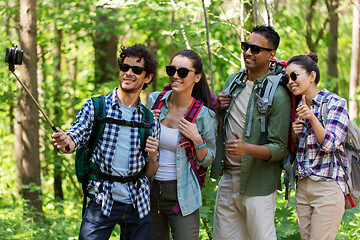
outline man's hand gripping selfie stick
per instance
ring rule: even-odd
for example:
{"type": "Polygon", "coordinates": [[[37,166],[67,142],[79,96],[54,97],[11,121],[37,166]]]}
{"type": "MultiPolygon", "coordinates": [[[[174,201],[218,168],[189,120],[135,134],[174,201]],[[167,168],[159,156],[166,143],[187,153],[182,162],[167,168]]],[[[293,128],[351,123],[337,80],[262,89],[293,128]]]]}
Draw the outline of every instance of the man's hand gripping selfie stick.
{"type": "MultiPolygon", "coordinates": [[[[5,61],[9,63],[9,70],[11,71],[18,81],[26,91],[36,105],[37,107],[45,118],[48,123],[51,127],[54,132],[57,132],[57,130],[53,123],[51,121],[40,106],[39,104],[30,92],[28,88],[26,86],[18,77],[15,73],[15,64],[17,65],[21,65],[22,63],[23,50],[18,50],[16,45],[15,47],[7,48],[6,50],[6,54],[5,61]]],[[[70,151],[70,148],[68,144],[65,148],[68,151],[70,151]]]]}

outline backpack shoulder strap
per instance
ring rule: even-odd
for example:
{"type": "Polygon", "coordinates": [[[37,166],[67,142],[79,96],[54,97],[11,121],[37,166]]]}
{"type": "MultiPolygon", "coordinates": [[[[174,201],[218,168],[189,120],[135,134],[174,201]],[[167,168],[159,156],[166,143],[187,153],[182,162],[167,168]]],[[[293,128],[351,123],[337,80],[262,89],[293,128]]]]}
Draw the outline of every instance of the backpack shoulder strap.
{"type": "Polygon", "coordinates": [[[239,85],[245,86],[245,84],[242,80],[244,77],[246,70],[246,68],[241,68],[237,73],[233,75],[233,79],[232,79],[230,84],[229,85],[223,92],[225,93],[229,93],[231,94],[235,88],[239,85]]]}
{"type": "Polygon", "coordinates": [[[272,101],[276,90],[279,85],[280,82],[283,76],[284,75],[280,73],[278,74],[267,77],[272,80],[272,85],[271,90],[269,90],[268,99],[269,103],[268,101],[268,106],[272,106],[272,101]]]}
{"type": "Polygon", "coordinates": [[[194,123],[195,120],[201,109],[204,104],[199,100],[195,98],[194,98],[184,117],[187,120],[193,123],[194,123]]]}
{"type": "MultiPolygon", "coordinates": [[[[261,121],[260,129],[261,127],[261,132],[265,132],[266,128],[266,114],[268,110],[269,107],[272,106],[272,103],[275,92],[282,78],[283,74],[279,73],[280,74],[270,75],[272,76],[267,76],[264,80],[259,86],[260,90],[259,91],[260,95],[258,95],[257,104],[258,110],[260,113],[260,123],[261,121]]],[[[251,127],[252,121],[252,114],[251,116],[247,127],[246,136],[250,136],[251,127]]],[[[252,109],[254,106],[252,101],[251,106],[252,109]]]]}
{"type": "Polygon", "coordinates": [[[163,97],[168,91],[164,91],[160,93],[159,94],[156,99],[152,107],[151,106],[151,110],[158,109],[160,109],[164,103],[165,102],[161,100],[163,97]]]}
{"type": "Polygon", "coordinates": [[[94,104],[94,121],[92,131],[89,140],[88,144],[89,152],[88,156],[91,158],[92,153],[96,146],[103,132],[105,125],[104,123],[100,123],[102,119],[106,118],[106,108],[105,106],[104,108],[105,100],[104,96],[101,96],[97,97],[92,97],[92,100],[94,104]]]}
{"type": "MultiPolygon", "coordinates": [[[[94,120],[92,129],[89,140],[87,144],[88,147],[87,158],[85,161],[89,162],[93,152],[103,132],[105,125],[104,123],[99,123],[99,118],[103,118],[106,117],[106,107],[104,107],[104,104],[105,100],[104,96],[100,96],[98,97],[92,97],[92,99],[94,106],[94,120]]],[[[87,187],[89,179],[89,174],[86,174],[84,181],[82,183],[82,188],[84,196],[83,201],[82,217],[83,216],[84,216],[87,204],[87,199],[88,191],[87,187]]],[[[89,167],[99,171],[99,168],[97,164],[91,164],[90,162],[89,167]]]]}
{"type": "Polygon", "coordinates": [[[147,157],[147,152],[145,151],[146,141],[148,137],[152,135],[152,127],[154,120],[154,116],[150,110],[142,104],[141,105],[143,113],[141,122],[144,124],[144,127],[141,127],[140,130],[140,141],[141,147],[143,154],[144,157],[147,157]]]}
{"type": "Polygon", "coordinates": [[[334,93],[330,92],[328,92],[324,97],[320,105],[319,113],[319,117],[320,123],[321,123],[324,128],[326,123],[327,117],[327,107],[331,97],[334,93]]]}

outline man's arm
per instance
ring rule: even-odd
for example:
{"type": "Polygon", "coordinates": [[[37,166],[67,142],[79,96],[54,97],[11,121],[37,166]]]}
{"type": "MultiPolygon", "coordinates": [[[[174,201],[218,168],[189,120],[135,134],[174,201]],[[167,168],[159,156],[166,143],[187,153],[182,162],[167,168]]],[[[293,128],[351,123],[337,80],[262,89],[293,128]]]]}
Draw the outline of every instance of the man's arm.
{"type": "Polygon", "coordinates": [[[65,153],[69,154],[73,152],[75,148],[75,143],[69,135],[66,135],[64,131],[59,128],[57,128],[57,131],[53,133],[52,134],[52,142],[57,149],[64,153],[65,153]],[[66,150],[66,146],[69,146],[70,150],[68,151],[66,150]]]}

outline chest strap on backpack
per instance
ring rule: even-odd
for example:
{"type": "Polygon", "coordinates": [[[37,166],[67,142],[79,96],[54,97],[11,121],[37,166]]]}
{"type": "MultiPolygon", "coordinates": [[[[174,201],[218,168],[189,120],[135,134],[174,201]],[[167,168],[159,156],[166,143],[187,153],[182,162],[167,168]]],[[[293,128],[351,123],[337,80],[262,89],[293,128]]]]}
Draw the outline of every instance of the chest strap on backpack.
{"type": "MultiPolygon", "coordinates": [[[[90,174],[97,178],[97,179],[101,179],[109,182],[110,183],[118,182],[120,183],[124,183],[135,182],[139,179],[144,177],[145,175],[145,167],[138,172],[138,173],[134,175],[124,176],[115,176],[106,174],[100,171],[98,171],[92,168],[90,170],[90,174]]],[[[90,178],[92,178],[91,176],[90,178]]]]}

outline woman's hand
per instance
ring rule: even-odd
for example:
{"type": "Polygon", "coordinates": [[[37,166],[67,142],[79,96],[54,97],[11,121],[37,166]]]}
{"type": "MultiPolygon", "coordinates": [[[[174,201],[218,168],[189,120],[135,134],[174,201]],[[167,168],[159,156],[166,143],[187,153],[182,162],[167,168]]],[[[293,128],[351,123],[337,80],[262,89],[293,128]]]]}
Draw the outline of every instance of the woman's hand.
{"type": "Polygon", "coordinates": [[[299,119],[299,120],[293,122],[292,125],[292,132],[297,136],[302,133],[304,126],[305,122],[303,120],[299,119]]]}
{"type": "Polygon", "coordinates": [[[160,109],[153,109],[155,110],[151,110],[151,111],[156,119],[158,120],[160,115],[161,111],[160,109]]]}
{"type": "Polygon", "coordinates": [[[203,142],[202,138],[198,131],[196,124],[188,121],[184,118],[182,118],[179,123],[179,129],[180,133],[186,137],[191,140],[195,143],[199,143],[200,146],[203,142]]]}
{"type": "Polygon", "coordinates": [[[306,103],[305,96],[304,94],[302,97],[302,105],[296,109],[297,115],[302,119],[306,119],[313,120],[311,119],[316,118],[314,114],[306,103]]]}

